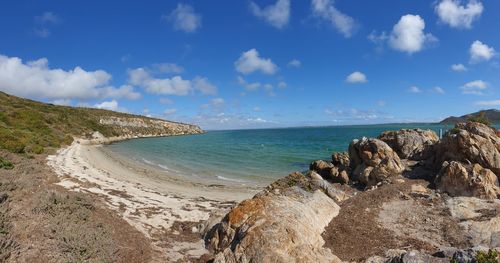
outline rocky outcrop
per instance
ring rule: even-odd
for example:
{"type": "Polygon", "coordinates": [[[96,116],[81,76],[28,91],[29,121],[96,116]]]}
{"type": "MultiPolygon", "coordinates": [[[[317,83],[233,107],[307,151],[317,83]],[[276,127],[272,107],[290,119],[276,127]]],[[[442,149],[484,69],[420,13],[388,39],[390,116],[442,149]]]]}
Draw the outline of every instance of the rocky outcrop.
{"type": "Polygon", "coordinates": [[[488,199],[496,199],[500,194],[499,182],[497,177],[491,170],[483,168],[480,164],[466,165],[455,161],[447,162],[445,161],[440,172],[435,181],[437,188],[453,196],[473,196],[488,199]]]}
{"type": "Polygon", "coordinates": [[[367,186],[372,186],[389,178],[400,174],[404,171],[404,167],[398,155],[384,142],[378,139],[370,138],[363,138],[360,140],[353,140],[349,146],[350,165],[353,170],[352,178],[367,186]]]}
{"type": "Polygon", "coordinates": [[[104,137],[101,133],[97,131],[87,135],[85,138],[77,138],[78,142],[85,144],[106,144],[118,141],[137,138],[160,137],[171,136],[175,135],[196,134],[203,133],[203,131],[200,127],[193,125],[167,121],[156,119],[141,117],[104,117],[99,120],[101,125],[109,126],[117,136],[104,137]]]}
{"type": "Polygon", "coordinates": [[[487,200],[471,197],[456,197],[448,199],[446,203],[451,217],[460,222],[460,226],[466,234],[468,239],[471,243],[471,247],[482,248],[485,250],[491,249],[495,249],[500,252],[500,200],[487,200]]]}
{"type": "Polygon", "coordinates": [[[381,134],[378,138],[383,141],[387,143],[398,155],[402,159],[417,160],[424,160],[430,157],[433,153],[433,145],[439,141],[439,139],[435,132],[430,130],[414,129],[404,129],[397,131],[388,131],[381,134]]]}
{"type": "Polygon", "coordinates": [[[332,155],[332,164],[340,168],[340,169],[345,170],[349,168],[350,166],[350,161],[349,154],[346,152],[334,152],[332,155]]]}
{"type": "Polygon", "coordinates": [[[360,262],[451,262],[474,262],[479,250],[500,249],[500,201],[499,172],[500,144],[499,133],[494,129],[478,123],[459,124],[440,141],[434,132],[416,129],[382,133],[379,138],[352,140],[347,153],[333,153],[331,162],[322,160],[312,162],[308,174],[295,173],[276,181],[252,199],[244,201],[234,208],[205,235],[206,246],[215,254],[214,262],[341,262],[335,254],[345,260],[360,262]],[[369,188],[361,191],[357,183],[369,188]],[[358,251],[344,253],[347,248],[358,251]],[[396,248],[409,248],[414,250],[400,250],[396,248]],[[414,176],[417,172],[425,176],[414,176]]]}
{"type": "Polygon", "coordinates": [[[316,172],[324,178],[334,183],[347,184],[349,181],[349,177],[345,166],[339,165],[338,166],[323,160],[319,160],[312,162],[310,165],[310,170],[316,172]]]}
{"type": "Polygon", "coordinates": [[[447,133],[436,147],[436,165],[439,169],[444,161],[457,161],[466,164],[471,164],[476,163],[487,169],[493,171],[496,175],[500,175],[500,138],[496,129],[490,127],[480,123],[470,122],[457,124],[455,128],[451,130],[447,133]]]}
{"type": "MultiPolygon", "coordinates": [[[[214,226],[207,234],[205,238],[207,247],[215,253],[215,262],[342,262],[328,250],[322,247],[324,243],[321,234],[326,226],[338,213],[340,208],[333,200],[320,190],[308,191],[295,185],[282,189],[277,184],[269,188],[263,193],[241,203],[229,212],[220,223],[214,226]]],[[[304,178],[300,180],[308,180],[304,178]]]]}

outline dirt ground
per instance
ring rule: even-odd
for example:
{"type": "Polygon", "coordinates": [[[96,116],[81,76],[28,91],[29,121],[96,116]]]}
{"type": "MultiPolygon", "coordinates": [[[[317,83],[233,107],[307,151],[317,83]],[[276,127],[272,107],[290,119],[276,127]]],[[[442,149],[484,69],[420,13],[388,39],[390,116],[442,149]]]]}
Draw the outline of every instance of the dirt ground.
{"type": "Polygon", "coordinates": [[[359,261],[375,255],[383,256],[388,249],[422,250],[431,254],[436,252],[437,246],[467,247],[468,243],[465,236],[461,231],[457,221],[450,220],[449,211],[445,208],[443,197],[431,191],[425,194],[412,193],[411,186],[416,185],[428,186],[428,182],[420,179],[401,179],[396,182],[381,186],[373,190],[363,191],[340,204],[341,208],[339,215],[332,220],[323,233],[323,237],[326,242],[325,246],[331,249],[334,254],[344,261],[359,261]]]}
{"type": "Polygon", "coordinates": [[[0,169],[0,262],[147,262],[152,260],[154,255],[151,249],[150,242],[139,232],[122,219],[114,212],[104,207],[98,199],[89,194],[70,192],[59,186],[52,184],[58,181],[57,177],[45,164],[46,155],[22,156],[0,151],[0,156],[11,161],[14,165],[14,169],[10,170],[0,169]]]}

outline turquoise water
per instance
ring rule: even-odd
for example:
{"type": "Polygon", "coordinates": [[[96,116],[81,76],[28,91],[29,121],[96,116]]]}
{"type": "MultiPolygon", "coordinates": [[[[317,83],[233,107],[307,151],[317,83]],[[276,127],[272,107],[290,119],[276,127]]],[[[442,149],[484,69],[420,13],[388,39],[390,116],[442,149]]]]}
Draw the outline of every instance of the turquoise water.
{"type": "Polygon", "coordinates": [[[212,131],[198,135],[137,139],[116,143],[108,146],[112,151],[152,166],[192,178],[206,178],[222,182],[231,182],[247,185],[255,185],[266,184],[295,171],[303,171],[307,169],[310,162],[319,159],[330,159],[331,153],[335,151],[346,151],[350,141],[355,138],[368,137],[375,137],[384,131],[405,128],[416,128],[431,129],[439,133],[439,129],[448,129],[452,126],[429,124],[407,124],[401,125],[337,126],[333,127],[297,128],[250,130],[212,131]]]}

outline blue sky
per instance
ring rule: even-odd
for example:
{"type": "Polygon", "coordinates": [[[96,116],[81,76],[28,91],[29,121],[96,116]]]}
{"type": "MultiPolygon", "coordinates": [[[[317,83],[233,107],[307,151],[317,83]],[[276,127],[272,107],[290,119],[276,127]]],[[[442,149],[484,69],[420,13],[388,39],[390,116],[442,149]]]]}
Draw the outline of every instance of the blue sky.
{"type": "Polygon", "coordinates": [[[219,129],[402,122],[435,121],[450,115],[459,115],[487,108],[500,108],[500,66],[499,1],[419,0],[397,1],[327,0],[217,1],[20,1],[2,1],[0,8],[0,90],[21,96],[58,104],[104,108],[199,124],[206,129],[219,129]]]}

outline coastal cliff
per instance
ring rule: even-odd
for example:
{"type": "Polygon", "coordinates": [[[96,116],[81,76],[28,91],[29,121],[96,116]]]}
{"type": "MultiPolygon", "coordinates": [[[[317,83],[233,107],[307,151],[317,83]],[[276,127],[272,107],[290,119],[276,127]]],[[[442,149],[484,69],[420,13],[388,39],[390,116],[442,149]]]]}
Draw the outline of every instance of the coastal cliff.
{"type": "Polygon", "coordinates": [[[0,147],[14,153],[31,153],[38,154],[55,150],[64,145],[70,145],[75,137],[94,143],[104,143],[133,138],[146,137],[153,137],[203,133],[202,129],[198,126],[135,115],[99,109],[72,107],[49,104],[34,101],[17,97],[0,92],[0,147]]]}
{"type": "Polygon", "coordinates": [[[500,133],[495,129],[480,123],[459,123],[440,140],[434,132],[417,129],[384,132],[377,138],[363,138],[352,141],[347,153],[332,153],[332,160],[312,162],[308,173],[294,173],[274,183],[251,199],[241,202],[205,233],[206,246],[214,253],[214,262],[427,262],[497,262],[500,248],[500,190],[499,186],[500,166],[500,133]]]}

